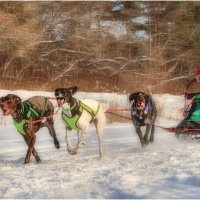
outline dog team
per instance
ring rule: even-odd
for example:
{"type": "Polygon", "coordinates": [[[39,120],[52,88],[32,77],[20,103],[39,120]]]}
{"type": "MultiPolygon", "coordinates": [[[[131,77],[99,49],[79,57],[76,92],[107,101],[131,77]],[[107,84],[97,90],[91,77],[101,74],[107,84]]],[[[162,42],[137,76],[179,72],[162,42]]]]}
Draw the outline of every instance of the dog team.
{"type": "MultiPolygon", "coordinates": [[[[91,99],[78,100],[72,96],[77,92],[78,86],[73,86],[68,88],[57,88],[55,91],[55,95],[58,107],[62,109],[61,117],[65,124],[66,134],[66,138],[67,151],[72,155],[77,153],[79,149],[84,143],[84,138],[89,127],[90,123],[94,123],[98,138],[100,159],[103,155],[103,150],[102,143],[104,132],[104,128],[106,120],[104,109],[98,101],[91,99]],[[72,146],[70,136],[72,130],[76,130],[78,139],[75,147],[72,146]]],[[[47,127],[50,135],[53,139],[56,148],[59,149],[60,145],[55,132],[53,119],[54,113],[54,108],[49,98],[41,96],[35,96],[30,98],[23,102],[19,96],[13,94],[9,94],[0,98],[0,107],[4,115],[11,115],[15,126],[17,130],[22,136],[28,146],[28,149],[25,157],[24,164],[29,163],[31,155],[32,153],[37,162],[42,162],[34,146],[36,139],[36,132],[38,132],[40,128],[47,127]]],[[[155,104],[151,96],[141,92],[133,93],[128,97],[131,104],[131,116],[134,127],[142,146],[143,147],[149,143],[154,141],[154,133],[155,127],[154,125],[157,113],[155,104]],[[141,126],[146,126],[144,137],[141,131],[141,126]]]]}

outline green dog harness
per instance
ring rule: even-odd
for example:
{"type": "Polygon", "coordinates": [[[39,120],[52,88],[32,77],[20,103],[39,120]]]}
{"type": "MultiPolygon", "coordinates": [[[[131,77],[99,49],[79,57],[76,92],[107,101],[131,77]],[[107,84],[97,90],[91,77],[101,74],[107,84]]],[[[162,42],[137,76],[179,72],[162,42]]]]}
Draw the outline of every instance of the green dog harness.
{"type": "MultiPolygon", "coordinates": [[[[25,128],[24,126],[27,120],[29,120],[31,116],[35,115],[36,119],[42,119],[44,112],[43,112],[41,116],[33,107],[32,104],[27,101],[20,104],[22,105],[21,112],[22,116],[20,121],[18,121],[14,119],[12,120],[14,120],[14,124],[18,132],[23,136],[27,135],[26,134],[25,128]],[[28,111],[24,117],[25,111],[25,107],[28,107],[28,111]]],[[[45,108],[47,104],[47,99],[45,102],[45,107],[43,108],[45,108]]]]}
{"type": "MultiPolygon", "coordinates": [[[[84,110],[85,110],[92,116],[92,120],[94,119],[99,110],[100,106],[100,105],[99,103],[98,108],[96,112],[96,113],[88,106],[80,101],[79,102],[79,114],[75,114],[75,115],[71,117],[67,116],[63,111],[62,114],[62,118],[67,125],[72,129],[77,130],[77,131],[81,129],[77,126],[77,123],[83,111],[84,110]]],[[[70,108],[66,110],[69,111],[70,111],[75,108],[76,104],[75,104],[70,108]]]]}

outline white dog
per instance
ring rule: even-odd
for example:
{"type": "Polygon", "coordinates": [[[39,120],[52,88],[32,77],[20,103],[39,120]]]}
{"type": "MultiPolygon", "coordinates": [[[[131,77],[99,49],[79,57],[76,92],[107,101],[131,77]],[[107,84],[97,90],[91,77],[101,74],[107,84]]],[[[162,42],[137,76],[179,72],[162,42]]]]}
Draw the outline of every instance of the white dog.
{"type": "Polygon", "coordinates": [[[71,96],[76,93],[77,89],[77,85],[72,87],[68,88],[58,88],[55,90],[55,94],[57,101],[58,106],[63,108],[62,109],[62,118],[66,126],[66,137],[67,149],[70,154],[76,154],[79,148],[83,143],[84,138],[87,131],[91,122],[95,124],[99,142],[99,153],[101,158],[102,156],[103,151],[102,146],[102,142],[104,131],[105,119],[105,114],[103,109],[101,105],[98,101],[90,99],[78,100],[71,96]],[[70,140],[70,134],[72,129],[77,130],[78,138],[78,142],[75,148],[72,147],[70,140]]]}

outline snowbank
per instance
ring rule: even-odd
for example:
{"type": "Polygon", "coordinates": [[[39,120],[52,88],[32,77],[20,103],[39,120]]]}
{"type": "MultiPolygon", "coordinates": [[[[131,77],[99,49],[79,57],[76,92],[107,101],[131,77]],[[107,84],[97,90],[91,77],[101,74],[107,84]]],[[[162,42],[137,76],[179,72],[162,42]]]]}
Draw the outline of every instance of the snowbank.
{"type": "MultiPolygon", "coordinates": [[[[153,94],[152,96],[156,104],[156,105],[158,112],[158,116],[164,118],[176,120],[181,120],[183,117],[182,113],[182,109],[184,108],[185,101],[183,96],[179,96],[167,94],[153,94]]],[[[128,95],[115,93],[94,93],[78,92],[73,96],[79,99],[94,99],[99,100],[102,104],[105,110],[110,109],[108,108],[113,108],[120,109],[118,108],[130,109],[130,104],[128,99],[128,95]]],[[[0,90],[0,97],[8,94],[11,93],[15,94],[19,96],[24,100],[28,99],[30,97],[37,95],[42,95],[48,97],[54,97],[54,92],[36,91],[14,90],[16,91],[4,90],[0,90]]],[[[55,100],[51,100],[55,107],[57,106],[55,100]]]]}

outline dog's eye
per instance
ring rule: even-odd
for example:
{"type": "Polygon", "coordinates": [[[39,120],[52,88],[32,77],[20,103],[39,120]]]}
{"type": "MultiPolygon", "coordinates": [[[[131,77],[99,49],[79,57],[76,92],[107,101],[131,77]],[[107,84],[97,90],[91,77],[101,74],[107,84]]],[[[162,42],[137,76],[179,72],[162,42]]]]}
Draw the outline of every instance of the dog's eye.
{"type": "Polygon", "coordinates": [[[57,97],[57,101],[65,100],[65,98],[63,97],[57,97]]]}
{"type": "Polygon", "coordinates": [[[11,102],[10,98],[9,100],[6,101],[7,104],[10,104],[11,102]]]}

